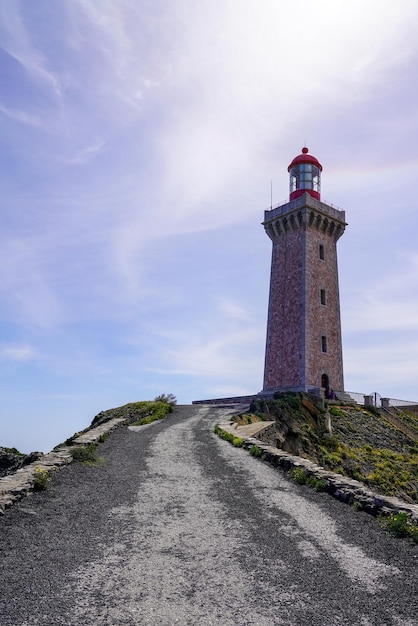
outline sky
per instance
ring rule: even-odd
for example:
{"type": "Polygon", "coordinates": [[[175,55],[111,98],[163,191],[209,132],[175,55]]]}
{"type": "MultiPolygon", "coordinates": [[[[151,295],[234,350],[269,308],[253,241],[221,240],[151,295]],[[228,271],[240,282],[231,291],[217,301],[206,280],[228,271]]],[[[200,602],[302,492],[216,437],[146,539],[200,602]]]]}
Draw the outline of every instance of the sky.
{"type": "Polygon", "coordinates": [[[99,411],[173,392],[181,404],[205,398],[257,393],[262,387],[271,251],[271,244],[261,224],[265,209],[288,199],[288,165],[305,144],[323,165],[321,199],[345,210],[348,226],[338,245],[345,390],[418,401],[418,214],[416,185],[418,168],[418,4],[413,0],[289,1],[265,0],[1,0],[0,17],[0,445],[46,452],[89,423],[99,411]]]}

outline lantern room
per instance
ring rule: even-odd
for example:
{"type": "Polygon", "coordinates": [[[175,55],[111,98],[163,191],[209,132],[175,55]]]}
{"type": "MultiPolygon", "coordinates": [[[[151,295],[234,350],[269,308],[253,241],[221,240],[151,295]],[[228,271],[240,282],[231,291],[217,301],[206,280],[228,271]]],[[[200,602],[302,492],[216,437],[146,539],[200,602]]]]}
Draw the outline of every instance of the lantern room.
{"type": "Polygon", "coordinates": [[[308,148],[304,147],[301,154],[294,158],[288,167],[288,171],[290,175],[290,191],[289,200],[291,201],[299,197],[306,192],[316,199],[320,200],[320,179],[322,166],[316,158],[308,153],[308,148]]]}

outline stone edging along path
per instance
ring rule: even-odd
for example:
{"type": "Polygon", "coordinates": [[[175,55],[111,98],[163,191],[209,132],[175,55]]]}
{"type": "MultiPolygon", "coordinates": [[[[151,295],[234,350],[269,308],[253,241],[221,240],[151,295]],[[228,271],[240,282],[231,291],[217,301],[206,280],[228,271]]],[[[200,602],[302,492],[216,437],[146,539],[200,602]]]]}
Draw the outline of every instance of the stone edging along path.
{"type": "Polygon", "coordinates": [[[92,442],[98,441],[100,437],[110,432],[119,426],[127,422],[127,420],[122,418],[115,418],[104,423],[97,427],[90,430],[73,440],[73,445],[60,447],[44,455],[34,462],[18,470],[14,473],[0,479],[0,515],[5,513],[6,509],[10,507],[15,502],[30,494],[34,490],[35,474],[39,471],[45,471],[50,472],[70,463],[74,460],[71,451],[78,447],[84,446],[92,442]]]}
{"type": "Polygon", "coordinates": [[[279,467],[286,471],[296,468],[302,468],[308,476],[325,481],[326,486],[325,491],[337,499],[351,505],[357,502],[360,509],[375,516],[379,514],[391,514],[399,512],[406,512],[414,524],[418,524],[418,505],[410,504],[398,498],[375,493],[366,487],[363,483],[336,473],[328,471],[313,462],[301,457],[292,455],[280,449],[271,446],[252,436],[245,437],[245,426],[241,427],[233,422],[229,421],[217,423],[219,428],[235,436],[243,439],[243,448],[250,450],[252,446],[257,446],[262,452],[263,459],[274,466],[279,467]]]}
{"type": "MultiPolygon", "coordinates": [[[[245,437],[245,426],[240,434],[240,428],[232,421],[218,423],[221,429],[236,436],[243,435],[243,447],[249,450],[254,445],[262,450],[264,460],[287,471],[293,468],[303,468],[308,475],[325,481],[327,492],[336,498],[350,504],[357,502],[361,509],[374,515],[380,512],[385,514],[400,511],[405,511],[414,523],[418,523],[418,505],[409,504],[398,498],[380,495],[373,492],[360,482],[326,470],[307,459],[290,454],[266,444],[253,436],[245,437]]],[[[71,449],[98,441],[101,436],[109,433],[116,428],[128,422],[125,418],[114,418],[87,432],[74,439],[72,446],[61,447],[44,455],[35,462],[18,470],[13,474],[0,479],[0,516],[15,502],[30,494],[34,490],[35,472],[41,470],[52,471],[72,462],[71,449]]]]}

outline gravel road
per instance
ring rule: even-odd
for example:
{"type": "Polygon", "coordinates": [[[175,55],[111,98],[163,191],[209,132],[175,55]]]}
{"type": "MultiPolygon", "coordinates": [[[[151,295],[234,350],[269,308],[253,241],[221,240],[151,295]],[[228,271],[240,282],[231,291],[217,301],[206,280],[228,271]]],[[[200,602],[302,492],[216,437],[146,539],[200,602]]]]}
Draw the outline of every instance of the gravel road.
{"type": "Polygon", "coordinates": [[[98,450],[105,461],[98,467],[87,467],[74,463],[56,473],[48,490],[25,499],[0,518],[0,626],[140,626],[144,625],[219,626],[328,626],[349,625],[372,626],[418,626],[418,548],[406,540],[396,540],[380,529],[375,520],[331,498],[289,481],[284,474],[213,435],[213,423],[225,419],[226,409],[182,406],[165,420],[141,427],[119,427],[98,450]]]}

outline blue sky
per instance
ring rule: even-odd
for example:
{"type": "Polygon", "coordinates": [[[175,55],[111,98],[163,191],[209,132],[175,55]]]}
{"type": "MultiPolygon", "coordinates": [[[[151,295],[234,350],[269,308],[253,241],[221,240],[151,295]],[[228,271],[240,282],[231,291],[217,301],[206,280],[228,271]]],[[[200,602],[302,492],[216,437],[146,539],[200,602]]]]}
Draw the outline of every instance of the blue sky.
{"type": "Polygon", "coordinates": [[[284,3],[273,0],[38,0],[34,2],[3,0],[0,6],[0,177],[2,225],[0,236],[0,445],[46,451],[89,423],[98,411],[172,391],[182,404],[201,398],[258,392],[262,385],[271,244],[261,225],[273,185],[273,205],[288,198],[288,165],[305,143],[323,165],[322,198],[344,209],[349,226],[338,244],[346,390],[418,401],[418,295],[417,204],[418,50],[416,2],[319,0],[284,3]]]}

